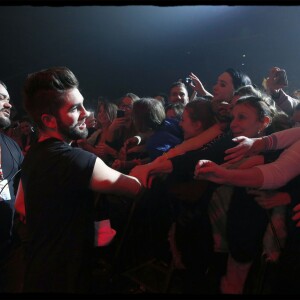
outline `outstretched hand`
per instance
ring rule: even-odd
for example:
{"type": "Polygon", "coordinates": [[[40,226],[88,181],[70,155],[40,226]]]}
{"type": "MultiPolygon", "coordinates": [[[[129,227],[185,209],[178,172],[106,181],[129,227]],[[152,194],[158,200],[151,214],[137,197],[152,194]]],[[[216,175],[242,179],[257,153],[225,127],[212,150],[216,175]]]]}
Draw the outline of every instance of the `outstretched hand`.
{"type": "Polygon", "coordinates": [[[135,167],[131,170],[129,175],[137,178],[145,188],[151,188],[153,179],[155,177],[149,175],[149,171],[147,165],[140,165],[135,167]]]}
{"type": "Polygon", "coordinates": [[[225,154],[227,154],[224,158],[224,160],[230,162],[230,163],[234,163],[238,161],[247,156],[250,156],[256,154],[260,152],[254,145],[254,142],[257,140],[254,138],[248,138],[244,136],[240,136],[233,139],[234,142],[240,143],[236,146],[225,151],[225,154]]]}
{"type": "Polygon", "coordinates": [[[200,160],[196,165],[194,173],[194,178],[200,180],[208,180],[217,183],[222,184],[225,182],[226,176],[226,170],[225,168],[220,166],[213,162],[208,160],[200,160]]]}

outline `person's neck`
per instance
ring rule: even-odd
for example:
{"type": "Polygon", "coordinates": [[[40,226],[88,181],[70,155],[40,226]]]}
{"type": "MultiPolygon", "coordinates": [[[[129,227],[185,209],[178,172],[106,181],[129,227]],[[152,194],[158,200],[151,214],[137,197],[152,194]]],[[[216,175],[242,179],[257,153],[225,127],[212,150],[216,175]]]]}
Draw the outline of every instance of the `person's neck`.
{"type": "Polygon", "coordinates": [[[54,138],[64,141],[64,140],[61,135],[57,132],[47,131],[40,131],[38,142],[41,142],[45,140],[50,138],[54,138]]]}

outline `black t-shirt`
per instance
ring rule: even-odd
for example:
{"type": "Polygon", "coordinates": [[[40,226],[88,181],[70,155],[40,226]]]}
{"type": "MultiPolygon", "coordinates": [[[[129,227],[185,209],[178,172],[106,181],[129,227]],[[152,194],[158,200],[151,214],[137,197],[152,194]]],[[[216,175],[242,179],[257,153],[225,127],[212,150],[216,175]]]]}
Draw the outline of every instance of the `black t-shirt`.
{"type": "Polygon", "coordinates": [[[29,240],[28,251],[29,255],[25,281],[25,291],[32,292],[86,292],[90,283],[91,263],[91,253],[94,243],[94,210],[93,193],[89,188],[90,181],[97,156],[79,148],[74,148],[62,141],[51,138],[32,146],[24,159],[21,178],[25,197],[26,221],[28,228],[29,240]]]}
{"type": "Polygon", "coordinates": [[[191,151],[185,153],[185,154],[169,159],[172,163],[173,167],[172,176],[179,179],[184,181],[193,179],[196,165],[199,160],[204,159],[210,160],[218,164],[220,164],[224,162],[225,151],[237,145],[237,143],[232,141],[233,137],[231,131],[220,135],[216,138],[202,147],[198,149],[191,151]]]}
{"type": "Polygon", "coordinates": [[[18,184],[14,184],[15,180],[18,176],[17,172],[19,171],[21,164],[23,160],[23,156],[22,152],[20,148],[15,141],[1,133],[0,134],[1,158],[4,180],[7,180],[9,188],[9,196],[10,200],[0,201],[0,255],[2,249],[5,248],[11,237],[11,232],[13,216],[15,199],[15,192],[18,184]]]}

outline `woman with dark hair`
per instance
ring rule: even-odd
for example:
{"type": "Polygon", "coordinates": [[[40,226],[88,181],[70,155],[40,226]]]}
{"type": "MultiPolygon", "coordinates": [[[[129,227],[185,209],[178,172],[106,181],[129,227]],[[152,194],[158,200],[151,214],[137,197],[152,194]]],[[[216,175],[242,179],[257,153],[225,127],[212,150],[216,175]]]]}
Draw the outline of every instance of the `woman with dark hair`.
{"type": "Polygon", "coordinates": [[[232,68],[228,68],[222,73],[219,76],[216,83],[213,88],[213,94],[211,94],[205,89],[203,85],[199,79],[195,74],[191,73],[190,77],[192,81],[191,85],[198,94],[200,96],[210,97],[213,105],[213,108],[219,120],[222,121],[228,122],[229,120],[228,116],[232,107],[232,101],[234,94],[235,90],[243,86],[252,85],[252,82],[248,75],[239,70],[236,70],[232,68]]]}

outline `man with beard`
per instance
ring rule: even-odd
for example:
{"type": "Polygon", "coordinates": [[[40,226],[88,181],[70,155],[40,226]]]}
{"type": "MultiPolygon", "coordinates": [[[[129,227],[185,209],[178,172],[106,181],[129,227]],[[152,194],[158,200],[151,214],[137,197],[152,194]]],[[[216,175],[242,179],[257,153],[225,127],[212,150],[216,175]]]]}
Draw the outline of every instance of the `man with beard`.
{"type": "Polygon", "coordinates": [[[30,148],[23,162],[21,178],[16,203],[16,210],[26,216],[26,222],[28,229],[28,254],[24,282],[24,292],[57,293],[91,293],[92,273],[92,252],[94,244],[94,203],[93,192],[110,193],[134,197],[140,193],[141,183],[134,177],[125,175],[108,167],[103,161],[92,153],[70,146],[71,140],[85,138],[88,133],[85,122],[88,114],[83,104],[83,98],[78,88],[78,82],[74,74],[68,69],[64,67],[56,67],[30,74],[26,79],[24,87],[23,103],[26,110],[38,126],[40,133],[39,141],[30,148]],[[25,203],[25,208],[20,204],[25,203]]]}
{"type": "MultiPolygon", "coordinates": [[[[10,252],[12,239],[12,223],[14,212],[15,195],[14,188],[14,179],[17,177],[23,158],[21,150],[15,141],[2,133],[0,133],[0,292],[7,292],[9,281],[10,267],[8,263],[8,257],[10,252]]],[[[12,105],[9,103],[10,97],[5,84],[0,80],[0,128],[4,129],[10,126],[11,123],[10,118],[10,112],[12,105]]]]}

